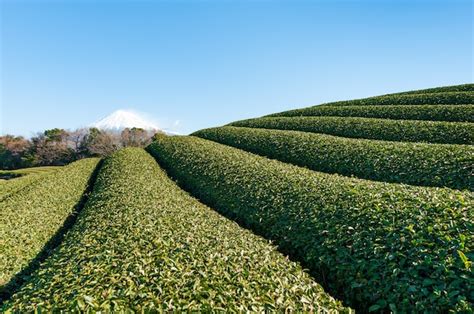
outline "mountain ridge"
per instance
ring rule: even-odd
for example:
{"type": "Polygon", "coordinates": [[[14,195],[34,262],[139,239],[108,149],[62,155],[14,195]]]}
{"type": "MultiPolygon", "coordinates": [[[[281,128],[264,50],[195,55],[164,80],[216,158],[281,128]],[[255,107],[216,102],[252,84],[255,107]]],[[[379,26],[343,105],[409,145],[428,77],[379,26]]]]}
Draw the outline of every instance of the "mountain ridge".
{"type": "Polygon", "coordinates": [[[155,124],[138,113],[130,110],[120,109],[115,111],[109,115],[91,124],[90,127],[94,127],[101,130],[118,131],[122,130],[126,128],[141,128],[147,130],[160,130],[162,129],[155,124]]]}

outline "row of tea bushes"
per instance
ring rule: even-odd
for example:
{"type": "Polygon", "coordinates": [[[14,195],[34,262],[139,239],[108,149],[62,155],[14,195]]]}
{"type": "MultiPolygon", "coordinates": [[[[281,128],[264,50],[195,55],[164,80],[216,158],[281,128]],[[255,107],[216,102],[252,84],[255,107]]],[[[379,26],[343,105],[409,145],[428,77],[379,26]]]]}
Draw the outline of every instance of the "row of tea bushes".
{"type": "Polygon", "coordinates": [[[409,91],[405,92],[390,94],[388,95],[393,95],[414,94],[423,94],[434,93],[455,92],[474,92],[474,84],[460,84],[462,85],[457,85],[438,87],[425,89],[409,91]]]}
{"type": "Polygon", "coordinates": [[[179,188],[159,167],[154,159],[142,149],[130,148],[119,151],[105,160],[97,179],[92,195],[73,228],[68,233],[63,242],[25,286],[3,308],[20,312],[37,310],[70,311],[135,311],[139,312],[158,311],[202,311],[207,312],[212,310],[254,312],[284,310],[296,310],[322,312],[350,311],[324,292],[322,288],[296,264],[290,261],[265,240],[249,232],[200,203],[179,188]]]}
{"type": "Polygon", "coordinates": [[[328,135],[294,131],[273,130],[232,127],[222,127],[198,131],[193,135],[242,149],[250,152],[319,171],[381,181],[431,186],[445,186],[453,188],[474,190],[474,146],[441,144],[407,143],[345,138],[328,135]]]}
{"type": "MultiPolygon", "coordinates": [[[[32,173],[24,174],[17,178],[6,180],[0,180],[0,202],[6,198],[11,195],[20,191],[24,188],[33,183],[46,177],[44,175],[50,174],[55,171],[59,169],[59,167],[47,167],[47,170],[40,171],[36,171],[32,173]]],[[[23,172],[27,172],[24,169],[23,172]]]]}
{"type": "Polygon", "coordinates": [[[398,94],[379,96],[354,100],[340,101],[323,104],[325,106],[337,106],[342,105],[346,106],[351,105],[455,105],[474,104],[474,92],[470,91],[464,91],[460,92],[449,92],[437,93],[415,94],[398,94]]]}
{"type": "Polygon", "coordinates": [[[278,244],[279,248],[301,260],[330,292],[358,310],[405,312],[433,312],[468,311],[474,304],[472,264],[474,247],[472,236],[474,216],[472,205],[474,201],[472,193],[446,189],[419,187],[362,180],[321,173],[261,157],[244,151],[195,137],[161,137],[148,148],[162,166],[188,191],[222,213],[278,244]]]}
{"type": "Polygon", "coordinates": [[[474,144],[474,123],[403,120],[397,120],[351,117],[330,117],[323,116],[319,117],[268,117],[244,120],[231,123],[230,126],[272,129],[294,130],[307,132],[322,133],[351,138],[361,138],[391,141],[423,142],[453,144],[474,144]]]}
{"type": "Polygon", "coordinates": [[[40,166],[38,167],[34,167],[17,169],[13,170],[0,170],[0,178],[3,178],[4,176],[12,178],[23,177],[34,174],[39,174],[53,171],[58,169],[62,166],[40,166]]]}
{"type": "Polygon", "coordinates": [[[384,105],[362,106],[321,106],[319,105],[306,108],[292,110],[269,115],[266,117],[291,116],[329,116],[352,117],[380,118],[387,119],[414,120],[448,121],[455,122],[474,122],[474,105],[384,105]]]}
{"type": "Polygon", "coordinates": [[[52,173],[43,175],[38,179],[24,187],[16,193],[10,195],[0,203],[0,295],[2,299],[21,284],[23,280],[28,274],[24,272],[34,268],[39,260],[45,256],[54,243],[56,237],[60,235],[62,229],[68,218],[75,213],[84,193],[87,189],[91,176],[98,163],[98,159],[94,158],[75,162],[52,173]]]}

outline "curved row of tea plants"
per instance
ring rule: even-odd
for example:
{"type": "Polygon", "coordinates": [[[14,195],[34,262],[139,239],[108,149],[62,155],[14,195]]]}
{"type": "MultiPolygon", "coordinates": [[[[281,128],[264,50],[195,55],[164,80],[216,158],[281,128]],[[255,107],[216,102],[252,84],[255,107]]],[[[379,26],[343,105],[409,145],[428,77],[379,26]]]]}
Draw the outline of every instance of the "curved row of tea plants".
{"type": "Polygon", "coordinates": [[[431,88],[418,90],[409,91],[397,93],[389,94],[387,95],[393,95],[414,94],[425,94],[434,93],[455,92],[474,92],[474,84],[463,84],[459,85],[456,85],[440,87],[431,88]]]}
{"type": "Polygon", "coordinates": [[[249,232],[200,203],[179,188],[144,150],[130,148],[119,151],[104,161],[89,201],[63,242],[25,286],[12,299],[4,308],[19,312],[36,310],[97,311],[125,311],[129,309],[140,312],[165,310],[196,311],[225,310],[229,311],[296,310],[313,311],[337,310],[348,312],[341,304],[326,294],[320,286],[296,264],[290,261],[265,240],[249,232]]]}
{"type": "Polygon", "coordinates": [[[423,121],[409,120],[397,120],[351,117],[323,117],[268,117],[244,120],[231,123],[230,126],[257,128],[290,130],[328,134],[345,137],[354,138],[361,138],[391,141],[416,142],[423,142],[453,144],[474,144],[474,123],[460,122],[423,121]]]}
{"type": "Polygon", "coordinates": [[[59,167],[45,167],[48,169],[31,171],[20,169],[23,171],[15,171],[12,173],[21,173],[20,177],[12,179],[6,180],[0,180],[0,201],[15,193],[16,193],[31,184],[39,180],[42,180],[46,175],[59,169],[59,167]]]}
{"type": "Polygon", "coordinates": [[[412,106],[408,105],[402,106],[403,105],[358,106],[322,106],[321,105],[287,111],[269,115],[266,117],[291,116],[329,116],[352,117],[381,118],[387,119],[416,120],[444,121],[459,122],[474,122],[474,105],[416,105],[412,106]]]}
{"type": "Polygon", "coordinates": [[[407,143],[344,138],[328,135],[294,131],[273,130],[232,127],[222,127],[197,131],[193,135],[271,158],[301,166],[307,167],[313,170],[381,181],[431,186],[445,186],[458,189],[467,189],[474,190],[474,146],[462,145],[407,143]]]}
{"type": "Polygon", "coordinates": [[[92,174],[98,163],[98,158],[77,161],[50,174],[44,175],[18,192],[9,196],[0,203],[0,293],[2,298],[7,295],[21,283],[24,276],[21,272],[34,267],[35,262],[46,254],[47,250],[51,248],[52,242],[69,217],[76,211],[76,207],[82,198],[92,174]]]}
{"type": "Polygon", "coordinates": [[[357,309],[374,311],[378,310],[400,312],[440,312],[469,310],[474,304],[472,261],[474,257],[474,241],[471,242],[474,218],[472,206],[474,199],[472,193],[446,189],[419,187],[362,180],[321,173],[251,154],[238,149],[195,137],[161,137],[148,148],[159,162],[181,185],[207,204],[278,244],[281,249],[300,259],[333,294],[357,309]]]}
{"type": "Polygon", "coordinates": [[[8,180],[4,180],[0,181],[0,201],[4,200],[11,195],[20,191],[24,188],[38,180],[46,175],[46,173],[40,174],[22,177],[17,178],[8,180]]]}
{"type": "Polygon", "coordinates": [[[463,92],[445,92],[441,93],[411,94],[398,94],[379,96],[352,100],[332,102],[323,104],[323,106],[338,106],[342,105],[346,106],[353,105],[455,105],[474,104],[474,92],[471,91],[463,92]]]}
{"type": "Polygon", "coordinates": [[[59,169],[62,166],[40,166],[38,167],[34,167],[17,169],[13,170],[0,170],[0,177],[6,176],[8,177],[9,176],[13,178],[19,177],[23,177],[34,174],[39,174],[48,172],[59,169]]]}

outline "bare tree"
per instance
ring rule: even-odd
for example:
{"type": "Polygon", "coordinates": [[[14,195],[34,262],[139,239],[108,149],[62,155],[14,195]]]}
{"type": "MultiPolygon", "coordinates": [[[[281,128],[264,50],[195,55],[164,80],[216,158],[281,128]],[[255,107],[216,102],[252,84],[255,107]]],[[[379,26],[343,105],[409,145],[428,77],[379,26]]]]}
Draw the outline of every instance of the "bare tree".
{"type": "Polygon", "coordinates": [[[68,146],[76,151],[79,151],[81,147],[81,143],[83,142],[84,137],[88,135],[88,130],[84,128],[80,128],[72,131],[69,131],[67,137],[67,144],[68,146]]]}
{"type": "Polygon", "coordinates": [[[20,136],[7,135],[3,136],[0,136],[0,169],[13,169],[27,166],[31,165],[31,161],[28,157],[28,152],[30,148],[31,144],[28,140],[20,136]]]}
{"type": "Polygon", "coordinates": [[[34,156],[35,164],[40,165],[64,165],[74,160],[75,158],[74,150],[68,147],[67,143],[68,131],[58,128],[47,130],[37,136],[32,138],[32,152],[34,156]]]}
{"type": "Polygon", "coordinates": [[[87,157],[87,148],[84,146],[85,140],[89,133],[89,130],[86,128],[81,128],[71,131],[69,131],[68,134],[66,141],[67,141],[67,147],[73,150],[75,155],[75,159],[79,159],[87,157]]]}
{"type": "Polygon", "coordinates": [[[145,130],[141,128],[125,128],[121,133],[121,143],[123,147],[131,146],[134,147],[144,147],[151,143],[151,139],[153,135],[150,131],[145,130]]]}
{"type": "Polygon", "coordinates": [[[165,133],[159,132],[157,133],[139,128],[128,128],[120,132],[107,131],[94,128],[86,129],[84,128],[71,131],[67,131],[63,129],[55,128],[39,133],[30,140],[12,135],[0,136],[0,168],[7,169],[13,169],[31,166],[56,165],[64,165],[75,160],[92,156],[107,156],[119,149],[123,147],[131,146],[136,147],[144,147],[153,141],[153,136],[157,136],[165,133]]]}
{"type": "Polygon", "coordinates": [[[120,148],[120,141],[119,137],[111,132],[102,131],[96,128],[91,128],[88,133],[86,137],[84,137],[84,142],[83,144],[86,148],[89,155],[96,156],[107,156],[120,148]]]}

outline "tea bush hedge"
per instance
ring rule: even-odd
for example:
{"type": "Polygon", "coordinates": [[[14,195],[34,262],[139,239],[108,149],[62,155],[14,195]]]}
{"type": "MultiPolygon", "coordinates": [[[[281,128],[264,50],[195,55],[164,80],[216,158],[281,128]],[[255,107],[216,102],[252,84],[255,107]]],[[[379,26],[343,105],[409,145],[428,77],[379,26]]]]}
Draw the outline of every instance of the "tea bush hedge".
{"type": "Polygon", "coordinates": [[[127,312],[196,311],[208,312],[212,310],[253,312],[283,310],[350,312],[326,293],[319,285],[295,263],[290,261],[265,240],[249,232],[200,203],[179,188],[159,167],[154,159],[142,149],[130,148],[119,151],[105,160],[97,179],[93,192],[77,221],[62,243],[26,285],[3,308],[20,312],[37,310],[127,312]]]}
{"type": "Polygon", "coordinates": [[[325,106],[337,106],[342,105],[346,106],[351,105],[455,105],[474,104],[474,92],[471,91],[454,92],[415,94],[399,94],[378,96],[367,98],[327,103],[323,104],[325,106]]]}
{"type": "Polygon", "coordinates": [[[462,84],[460,85],[456,85],[440,87],[439,87],[417,90],[410,91],[391,94],[388,95],[393,95],[414,94],[423,94],[434,93],[455,92],[474,92],[474,84],[462,84]]]}
{"type": "Polygon", "coordinates": [[[46,175],[40,175],[36,181],[24,187],[19,191],[6,197],[0,204],[0,299],[7,295],[20,284],[26,275],[18,276],[27,268],[32,267],[39,255],[44,255],[49,248],[47,244],[54,237],[64,224],[67,218],[75,212],[75,207],[81,199],[87,187],[90,178],[99,160],[94,158],[81,160],[46,175]]]}
{"type": "Polygon", "coordinates": [[[390,119],[413,120],[447,121],[458,122],[474,122],[474,105],[416,105],[412,106],[408,105],[401,106],[397,105],[382,105],[380,106],[316,106],[305,108],[292,110],[269,115],[266,117],[291,116],[330,116],[353,117],[379,118],[390,119]]]}
{"type": "Polygon", "coordinates": [[[473,230],[474,226],[473,194],[449,189],[418,187],[354,179],[316,172],[262,157],[237,149],[195,137],[162,137],[149,146],[149,150],[166,170],[187,190],[217,210],[278,244],[280,249],[301,260],[329,291],[358,310],[367,311],[426,312],[471,311],[474,300],[472,263],[474,252],[473,230]]]}
{"type": "Polygon", "coordinates": [[[474,144],[474,123],[404,120],[397,120],[351,117],[267,117],[238,121],[228,125],[233,126],[272,129],[294,130],[307,132],[322,133],[351,138],[362,138],[392,141],[424,142],[454,144],[474,144]]]}
{"type": "Polygon", "coordinates": [[[12,170],[0,170],[0,177],[3,177],[4,175],[9,176],[9,175],[14,178],[18,176],[19,177],[24,177],[29,175],[36,174],[44,173],[60,169],[61,166],[39,166],[41,167],[36,167],[24,168],[12,170]]]}
{"type": "Polygon", "coordinates": [[[458,189],[467,189],[474,190],[474,146],[460,145],[389,142],[372,140],[342,138],[329,135],[294,131],[272,130],[232,127],[222,127],[198,131],[193,135],[245,150],[250,152],[319,171],[381,181],[405,183],[417,185],[436,186],[445,186],[458,189]]]}
{"type": "Polygon", "coordinates": [[[6,198],[10,195],[15,193],[21,190],[27,186],[39,180],[42,180],[46,175],[51,173],[59,169],[59,167],[44,167],[48,169],[30,171],[26,170],[16,171],[11,172],[16,174],[19,173],[20,177],[12,179],[6,180],[0,180],[0,201],[6,198]]]}
{"type": "Polygon", "coordinates": [[[36,181],[40,179],[38,178],[45,175],[46,174],[40,174],[36,175],[21,177],[9,180],[1,180],[0,189],[0,201],[1,201],[8,197],[8,196],[17,192],[36,181]]]}

